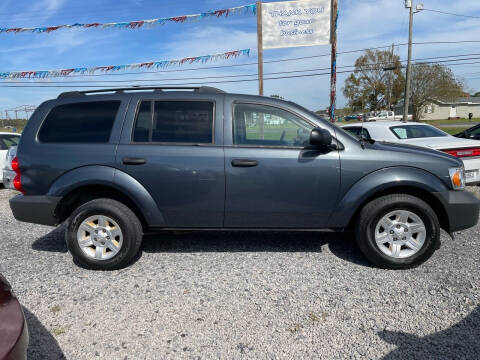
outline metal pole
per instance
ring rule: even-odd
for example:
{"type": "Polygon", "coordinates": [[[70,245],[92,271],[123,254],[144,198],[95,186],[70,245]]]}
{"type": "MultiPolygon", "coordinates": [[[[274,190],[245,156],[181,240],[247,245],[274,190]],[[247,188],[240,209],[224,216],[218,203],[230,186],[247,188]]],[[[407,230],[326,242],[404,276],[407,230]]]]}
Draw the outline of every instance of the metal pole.
{"type": "Polygon", "coordinates": [[[331,32],[332,30],[331,39],[331,81],[330,104],[330,116],[331,122],[335,122],[335,117],[336,95],[336,68],[337,46],[337,31],[338,9],[338,0],[332,0],[332,20],[331,32]]]}
{"type": "MultiPolygon", "coordinates": [[[[386,110],[390,111],[391,109],[392,103],[393,89],[394,75],[392,70],[392,73],[389,73],[389,86],[388,109],[386,110]]],[[[391,55],[391,65],[395,70],[394,57],[394,44],[392,44],[391,55]]]]}
{"type": "Polygon", "coordinates": [[[408,121],[409,101],[410,93],[411,71],[411,65],[412,49],[413,15],[413,2],[409,9],[409,30],[408,53],[408,59],[406,73],[406,82],[405,87],[404,102],[403,121],[408,121]]]}
{"type": "Polygon", "coordinates": [[[258,1],[256,4],[257,18],[257,42],[258,64],[258,73],[259,91],[259,95],[263,96],[264,92],[263,83],[263,39],[262,16],[262,2],[258,1]]]}

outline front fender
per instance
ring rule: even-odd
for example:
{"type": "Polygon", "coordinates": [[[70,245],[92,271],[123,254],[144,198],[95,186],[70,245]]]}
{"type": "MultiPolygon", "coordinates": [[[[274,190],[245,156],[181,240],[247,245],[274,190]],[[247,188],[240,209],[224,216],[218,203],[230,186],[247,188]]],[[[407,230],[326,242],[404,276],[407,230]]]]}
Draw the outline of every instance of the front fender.
{"type": "Polygon", "coordinates": [[[134,202],[143,215],[149,226],[161,227],[165,225],[164,217],[152,197],[142,184],[129,175],[119,170],[112,167],[97,165],[80,167],[68,172],[59,177],[52,185],[47,195],[54,197],[63,197],[72,191],[81,187],[91,185],[104,185],[118,190],[134,202]]]}
{"type": "Polygon", "coordinates": [[[411,167],[390,167],[375,171],[365,176],[355,183],[344,195],[340,200],[337,207],[330,217],[329,227],[336,228],[342,228],[348,226],[354,214],[365,201],[376,193],[397,187],[406,187],[417,188],[431,193],[436,192],[448,191],[447,186],[435,175],[422,169],[411,167]]]}

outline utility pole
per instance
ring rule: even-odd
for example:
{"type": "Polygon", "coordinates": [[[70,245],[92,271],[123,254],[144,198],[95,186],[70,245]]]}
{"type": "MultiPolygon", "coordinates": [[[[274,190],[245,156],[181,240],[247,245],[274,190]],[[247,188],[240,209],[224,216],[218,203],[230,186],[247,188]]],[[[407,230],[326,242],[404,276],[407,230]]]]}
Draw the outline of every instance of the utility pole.
{"type": "MultiPolygon", "coordinates": [[[[391,73],[389,75],[389,88],[388,107],[387,111],[390,111],[391,109],[392,102],[393,90],[394,75],[395,74],[391,73]]],[[[394,67],[394,44],[392,44],[391,55],[391,66],[394,67]]]]}
{"type": "Polygon", "coordinates": [[[263,96],[264,92],[263,85],[263,35],[262,12],[262,1],[257,1],[256,5],[257,17],[257,42],[258,64],[258,74],[259,96],[263,96]]]}
{"type": "Polygon", "coordinates": [[[406,79],[404,99],[404,104],[403,121],[407,122],[408,118],[408,112],[410,96],[411,78],[411,68],[412,46],[413,24],[413,14],[422,11],[424,8],[423,4],[418,4],[416,7],[416,11],[413,10],[413,0],[405,0],[405,7],[409,9],[409,30],[408,53],[408,57],[406,73],[406,79]]]}
{"type": "Polygon", "coordinates": [[[405,0],[405,7],[409,7],[409,29],[408,52],[408,56],[406,74],[406,79],[404,99],[403,121],[408,121],[409,103],[410,92],[411,72],[411,64],[412,46],[413,24],[413,5],[411,0],[405,0]]]}
{"type": "Polygon", "coordinates": [[[338,10],[338,0],[332,0],[331,6],[331,81],[330,104],[330,118],[332,123],[335,122],[336,93],[336,69],[337,47],[337,32],[338,10]]]}

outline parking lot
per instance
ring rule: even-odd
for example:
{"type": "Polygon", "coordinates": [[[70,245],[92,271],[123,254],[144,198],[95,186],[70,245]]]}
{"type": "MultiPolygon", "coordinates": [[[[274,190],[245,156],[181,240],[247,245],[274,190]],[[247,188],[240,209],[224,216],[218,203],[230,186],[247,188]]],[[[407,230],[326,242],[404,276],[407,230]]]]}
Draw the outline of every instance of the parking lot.
{"type": "Polygon", "coordinates": [[[302,232],[220,232],[163,234],[145,237],[141,256],[129,268],[112,272],[97,272],[84,270],[74,265],[64,243],[63,230],[17,222],[9,211],[8,200],[14,192],[2,189],[0,195],[0,271],[9,279],[24,308],[30,332],[29,357],[33,359],[131,359],[186,358],[190,359],[233,358],[273,359],[278,358],[369,358],[406,359],[477,358],[480,351],[480,226],[456,234],[454,242],[446,233],[442,233],[442,246],[430,261],[416,269],[405,271],[388,271],[371,267],[356,248],[349,235],[302,232]]]}

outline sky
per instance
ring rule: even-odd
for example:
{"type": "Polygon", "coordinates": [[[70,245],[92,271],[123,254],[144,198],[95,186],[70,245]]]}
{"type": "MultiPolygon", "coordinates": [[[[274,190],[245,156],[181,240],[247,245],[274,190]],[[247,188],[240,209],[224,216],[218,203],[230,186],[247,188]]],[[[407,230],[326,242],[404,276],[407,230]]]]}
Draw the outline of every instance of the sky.
{"type": "MultiPolygon", "coordinates": [[[[256,17],[250,14],[232,17],[203,20],[195,23],[173,24],[138,30],[94,29],[61,30],[47,34],[22,33],[18,34],[0,34],[0,72],[13,71],[43,70],[123,64],[174,59],[219,53],[246,48],[253,49],[250,58],[221,61],[207,65],[214,66],[256,62],[256,17]]],[[[69,0],[1,0],[0,5],[0,27],[20,27],[49,26],[72,23],[111,22],[139,20],[192,14],[250,4],[249,0],[86,0],[79,1],[69,0]]],[[[339,0],[338,46],[340,52],[408,42],[408,13],[403,0],[339,0]]],[[[451,16],[424,10],[414,15],[414,42],[480,40],[480,19],[451,16]]],[[[329,105],[330,75],[317,76],[265,81],[265,95],[277,94],[312,110],[324,109],[329,105]]],[[[256,65],[227,68],[124,76],[76,77],[64,81],[125,80],[124,83],[107,83],[113,87],[142,83],[127,81],[145,79],[151,85],[175,82],[167,79],[185,79],[178,82],[199,82],[190,78],[197,77],[257,74],[256,65]]],[[[23,105],[38,105],[43,101],[57,97],[59,93],[76,89],[39,87],[31,88],[3,87],[7,85],[19,85],[7,80],[0,80],[0,111],[23,105]]],[[[454,43],[456,44],[413,45],[413,59],[464,54],[480,54],[480,43],[454,43]]],[[[423,0],[424,8],[480,17],[480,0],[423,0]]],[[[330,68],[330,56],[324,56],[295,61],[264,64],[264,72],[269,73],[307,69],[330,68]]],[[[264,50],[264,61],[329,54],[330,45],[264,50]]],[[[480,91],[480,58],[476,64],[450,66],[456,75],[463,78],[469,92],[480,91]]],[[[259,91],[257,81],[232,83],[208,84],[231,92],[255,94],[259,91]]],[[[341,92],[347,74],[337,74],[337,107],[342,107],[347,103],[341,92]]],[[[352,65],[361,52],[338,54],[338,67],[352,65]]],[[[407,58],[407,46],[395,46],[395,51],[402,60],[407,58]]],[[[90,88],[87,83],[69,83],[81,90],[90,88]]],[[[60,79],[42,80],[40,85],[51,86],[59,84],[49,83],[60,79]]],[[[198,64],[177,69],[196,68],[198,64]]]]}

